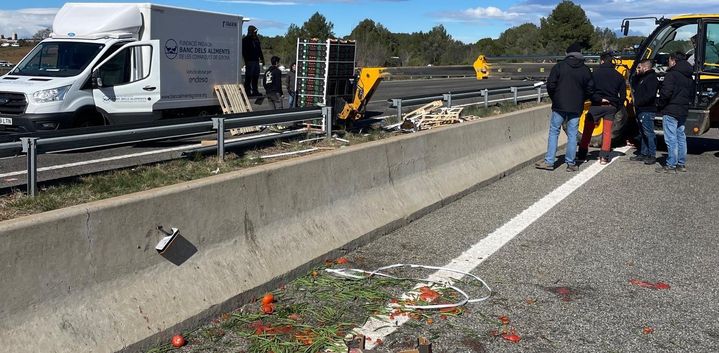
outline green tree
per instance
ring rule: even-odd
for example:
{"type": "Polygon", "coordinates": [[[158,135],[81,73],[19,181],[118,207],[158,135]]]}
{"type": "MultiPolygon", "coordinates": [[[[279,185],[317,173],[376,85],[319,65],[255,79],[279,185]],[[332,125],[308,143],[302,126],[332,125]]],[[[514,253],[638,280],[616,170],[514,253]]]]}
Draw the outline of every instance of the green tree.
{"type": "Polygon", "coordinates": [[[581,7],[568,0],[562,0],[556,7],[547,18],[541,18],[540,35],[541,43],[549,54],[559,54],[563,53],[569,45],[575,42],[579,42],[585,48],[590,48],[594,32],[594,28],[581,7]]]}
{"type": "Polygon", "coordinates": [[[519,26],[513,27],[506,30],[501,34],[497,41],[498,46],[503,48],[503,55],[523,55],[536,54],[542,51],[542,47],[540,40],[540,28],[530,22],[519,26]]]}
{"type": "Polygon", "coordinates": [[[32,39],[38,41],[48,38],[51,33],[52,33],[52,29],[50,28],[46,28],[38,31],[32,36],[32,39]]]}
{"type": "Polygon", "coordinates": [[[330,38],[334,38],[335,35],[333,31],[334,25],[333,23],[328,21],[325,16],[322,15],[318,12],[316,12],[302,25],[301,30],[302,35],[308,38],[316,38],[321,40],[325,40],[330,38]]]}
{"type": "MultiPolygon", "coordinates": [[[[441,63],[440,60],[447,50],[448,50],[452,40],[451,36],[447,32],[443,25],[439,25],[434,27],[425,35],[422,48],[424,59],[426,64],[436,65],[441,63]]],[[[421,31],[419,35],[422,35],[421,31]]]]}
{"type": "Polygon", "coordinates": [[[347,38],[352,39],[357,41],[357,65],[362,66],[385,66],[391,57],[394,56],[397,48],[397,42],[390,31],[380,24],[366,18],[355,27],[347,38]]]}
{"type": "Polygon", "coordinates": [[[623,51],[633,51],[635,47],[640,45],[646,37],[642,36],[628,36],[624,37],[617,38],[617,49],[623,51]]]}
{"type": "Polygon", "coordinates": [[[592,44],[591,48],[593,52],[598,53],[609,50],[614,50],[621,49],[618,46],[618,42],[616,34],[610,29],[605,27],[605,28],[596,27],[592,40],[592,44]]]}
{"type": "Polygon", "coordinates": [[[491,38],[482,38],[474,44],[472,52],[474,57],[476,57],[481,54],[488,56],[496,56],[504,54],[504,49],[498,41],[491,38]]]}

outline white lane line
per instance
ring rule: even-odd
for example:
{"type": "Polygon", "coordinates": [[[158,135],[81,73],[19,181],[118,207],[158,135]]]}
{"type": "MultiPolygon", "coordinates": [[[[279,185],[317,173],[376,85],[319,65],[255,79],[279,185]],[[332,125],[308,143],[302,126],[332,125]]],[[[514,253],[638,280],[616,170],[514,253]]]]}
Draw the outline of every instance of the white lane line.
{"type": "MultiPolygon", "coordinates": [[[[539,200],[477,243],[456,258],[441,267],[451,268],[459,271],[470,272],[541,217],[608,166],[595,162],[539,200]]],[[[355,330],[357,332],[371,338],[366,343],[368,349],[374,348],[378,339],[384,341],[387,336],[392,333],[409,320],[408,316],[400,315],[391,319],[386,315],[371,317],[364,326],[355,330]]],[[[462,279],[462,274],[440,270],[427,277],[426,281],[438,282],[462,279]]],[[[614,150],[625,154],[630,147],[624,147],[614,150]]],[[[388,308],[389,312],[393,310],[392,306],[388,308]]],[[[611,162],[619,158],[613,158],[611,162]]],[[[410,292],[402,295],[410,295],[410,292]]]]}
{"type": "MultiPolygon", "coordinates": [[[[125,155],[116,156],[84,161],[38,168],[38,172],[41,172],[74,167],[119,160],[158,154],[192,149],[195,148],[202,147],[202,145],[198,143],[199,144],[193,144],[158,150],[149,151],[125,155]]],[[[260,137],[270,136],[280,134],[278,133],[270,133],[268,134],[264,134],[225,140],[226,143],[231,143],[236,141],[247,140],[260,137]]],[[[25,170],[0,174],[0,178],[12,177],[27,174],[26,170],[25,170]]]]}

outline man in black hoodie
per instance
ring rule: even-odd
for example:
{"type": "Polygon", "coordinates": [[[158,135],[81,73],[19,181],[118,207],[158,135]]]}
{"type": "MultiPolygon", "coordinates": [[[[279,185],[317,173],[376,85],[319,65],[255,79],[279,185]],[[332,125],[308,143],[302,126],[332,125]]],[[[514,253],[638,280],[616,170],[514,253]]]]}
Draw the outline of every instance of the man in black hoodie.
{"type": "Polygon", "coordinates": [[[613,57],[611,53],[605,52],[600,55],[600,63],[599,67],[595,69],[592,75],[595,86],[595,91],[591,98],[592,104],[585,119],[583,132],[579,147],[579,152],[578,159],[585,160],[588,152],[588,148],[595,125],[601,118],[603,122],[602,144],[599,158],[600,164],[608,164],[611,152],[612,131],[615,114],[623,108],[626,97],[626,82],[623,76],[617,71],[613,62],[613,57]]]}
{"type": "Polygon", "coordinates": [[[261,68],[261,63],[265,63],[262,51],[257,29],[255,26],[250,25],[248,28],[248,33],[242,40],[242,54],[245,65],[245,77],[244,84],[245,90],[248,96],[260,96],[258,88],[258,84],[261,68]]]}
{"type": "Polygon", "coordinates": [[[658,81],[656,73],[653,68],[653,62],[649,59],[644,59],[637,66],[636,73],[632,80],[632,89],[634,102],[634,106],[640,126],[641,146],[639,154],[630,158],[630,160],[644,162],[644,164],[651,165],[656,162],[656,139],[654,131],[654,120],[656,113],[656,100],[658,85],[658,81]]]}
{"type": "Polygon", "coordinates": [[[550,72],[547,82],[547,89],[552,102],[552,113],[550,119],[550,123],[547,152],[543,161],[535,163],[535,169],[553,170],[561,126],[563,122],[567,122],[566,132],[568,139],[565,158],[567,165],[567,171],[572,172],[578,170],[575,160],[578,130],[578,121],[583,109],[585,100],[590,98],[594,92],[594,84],[590,70],[584,63],[584,56],[580,53],[581,49],[579,42],[568,46],[566,58],[555,65],[550,72]]]}
{"type": "Polygon", "coordinates": [[[693,66],[687,62],[685,54],[681,52],[671,53],[669,59],[669,69],[666,74],[657,99],[657,107],[658,113],[663,115],[663,131],[668,153],[666,164],[657,168],[656,172],[673,173],[677,171],[686,172],[686,158],[687,150],[685,128],[689,107],[694,96],[693,66]]]}
{"type": "Polygon", "coordinates": [[[267,97],[273,106],[273,109],[283,108],[283,103],[282,99],[283,95],[281,78],[282,74],[281,70],[278,67],[280,60],[276,55],[271,58],[271,66],[266,71],[263,78],[263,85],[265,89],[267,97]]]}

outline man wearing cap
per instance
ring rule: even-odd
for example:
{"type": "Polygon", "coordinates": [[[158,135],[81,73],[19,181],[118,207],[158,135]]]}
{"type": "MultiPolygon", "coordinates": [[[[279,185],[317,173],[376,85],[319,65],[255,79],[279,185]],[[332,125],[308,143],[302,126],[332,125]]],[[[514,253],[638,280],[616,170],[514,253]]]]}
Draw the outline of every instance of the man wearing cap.
{"type": "Polygon", "coordinates": [[[259,96],[261,95],[258,90],[258,84],[261,68],[261,63],[264,63],[264,59],[258,34],[258,30],[254,25],[249,25],[247,35],[243,37],[242,44],[242,54],[245,65],[245,76],[244,85],[246,93],[250,96],[259,96]]]}
{"type": "Polygon", "coordinates": [[[593,96],[595,88],[591,72],[584,62],[584,58],[581,52],[581,47],[579,43],[574,43],[567,48],[565,59],[559,62],[552,68],[547,81],[547,89],[552,102],[552,110],[550,121],[547,152],[543,160],[534,164],[536,169],[553,170],[554,166],[560,130],[563,123],[567,122],[566,131],[568,139],[565,158],[568,172],[573,172],[578,170],[575,159],[577,147],[578,122],[584,106],[584,101],[593,96]]]}

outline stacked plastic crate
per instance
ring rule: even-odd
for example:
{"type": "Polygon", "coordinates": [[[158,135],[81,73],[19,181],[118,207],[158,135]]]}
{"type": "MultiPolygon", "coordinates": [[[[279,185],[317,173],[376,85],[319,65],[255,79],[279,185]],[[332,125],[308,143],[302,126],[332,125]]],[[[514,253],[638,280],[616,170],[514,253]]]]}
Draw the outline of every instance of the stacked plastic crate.
{"type": "Polygon", "coordinates": [[[298,107],[326,106],[338,97],[349,99],[352,95],[352,81],[355,71],[355,52],[356,46],[354,41],[330,39],[325,41],[314,39],[298,39],[297,46],[297,74],[295,84],[295,89],[298,94],[298,107]]]}

